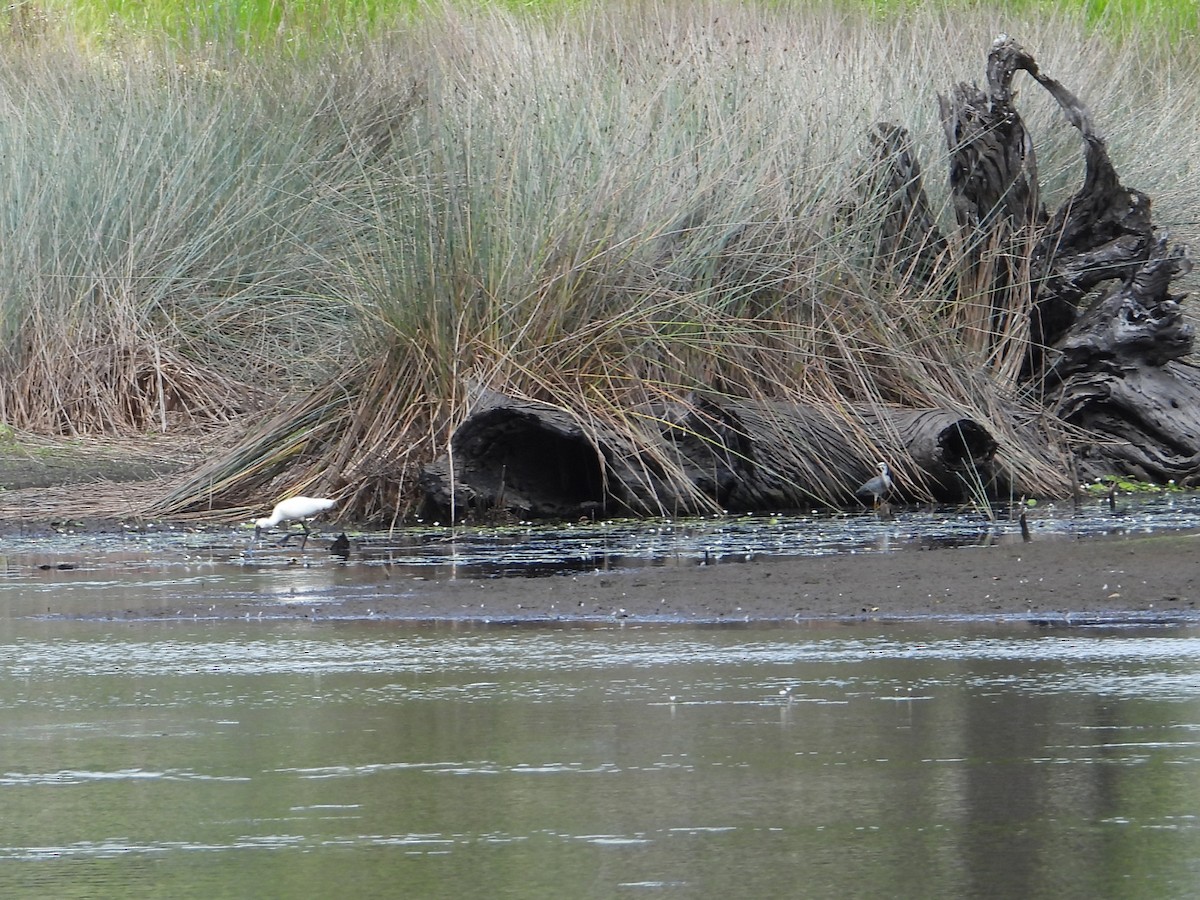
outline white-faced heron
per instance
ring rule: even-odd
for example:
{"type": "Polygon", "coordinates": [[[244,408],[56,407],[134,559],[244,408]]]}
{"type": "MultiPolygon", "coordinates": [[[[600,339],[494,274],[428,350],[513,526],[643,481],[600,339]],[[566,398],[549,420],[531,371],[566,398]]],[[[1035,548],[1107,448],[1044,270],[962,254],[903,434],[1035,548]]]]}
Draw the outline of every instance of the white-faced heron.
{"type": "Polygon", "coordinates": [[[863,498],[870,497],[873,502],[873,506],[877,508],[889,495],[893,487],[893,481],[887,463],[880,461],[877,465],[879,474],[867,481],[855,490],[855,495],[863,498]]]}

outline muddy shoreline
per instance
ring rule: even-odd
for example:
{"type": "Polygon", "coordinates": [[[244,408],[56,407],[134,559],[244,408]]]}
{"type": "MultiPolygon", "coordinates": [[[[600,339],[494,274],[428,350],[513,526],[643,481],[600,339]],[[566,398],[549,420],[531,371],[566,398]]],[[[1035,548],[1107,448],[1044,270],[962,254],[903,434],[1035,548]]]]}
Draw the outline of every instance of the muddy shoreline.
{"type": "MultiPolygon", "coordinates": [[[[261,570],[264,591],[235,599],[213,599],[212,593],[172,599],[160,607],[106,610],[99,618],[125,620],[159,619],[344,621],[355,620],[464,623],[570,623],[621,622],[740,623],[829,620],[1018,619],[1049,625],[1131,621],[1144,622],[1200,621],[1200,570],[1194,562],[1200,531],[1149,536],[1049,541],[986,547],[853,553],[816,557],[758,557],[749,561],[651,566],[624,570],[532,577],[436,578],[389,574],[383,566],[363,566],[354,591],[314,589],[290,596],[268,583],[278,580],[278,570],[261,570]]],[[[333,563],[322,550],[309,549],[308,571],[355,563],[333,563]]]]}
{"type": "Polygon", "coordinates": [[[710,565],[655,567],[611,573],[415,583],[410,597],[381,605],[380,614],[420,614],[431,618],[560,619],[576,617],[697,621],[774,621],[800,619],[1027,616],[1056,618],[1135,615],[1172,617],[1194,613],[1200,596],[1200,571],[1193,561],[1200,534],[1131,539],[1047,542],[1005,546],[864,553],[802,558],[767,558],[710,565]]]}
{"type": "MultiPolygon", "coordinates": [[[[144,620],[148,619],[383,620],[498,623],[515,622],[679,621],[717,623],[930,618],[1016,618],[1048,623],[1123,620],[1152,621],[1200,621],[1200,529],[1117,536],[1039,539],[988,546],[848,552],[819,556],[755,556],[751,559],[724,558],[706,565],[686,560],[623,569],[530,577],[438,578],[391,570],[356,553],[344,562],[330,555],[327,542],[315,541],[301,556],[278,551],[249,567],[239,558],[245,537],[227,532],[223,552],[210,555],[226,573],[246,574],[255,587],[234,599],[217,591],[181,591],[160,604],[108,609],[72,609],[65,591],[40,611],[51,617],[144,620]],[[283,572],[321,573],[325,585],[296,598],[278,588],[283,572]]],[[[0,447],[0,458],[9,460],[0,494],[0,552],[10,552],[13,537],[35,533],[58,534],[63,527],[50,524],[70,513],[70,527],[84,533],[117,533],[159,484],[145,481],[145,469],[160,474],[187,463],[197,444],[158,442],[135,448],[91,442],[0,447]],[[95,482],[100,459],[105,479],[121,474],[123,483],[95,482]],[[82,519],[94,506],[117,517],[82,519]],[[44,477],[52,473],[56,486],[46,488],[44,477]]],[[[54,586],[65,573],[40,572],[41,587],[54,586]]]]}

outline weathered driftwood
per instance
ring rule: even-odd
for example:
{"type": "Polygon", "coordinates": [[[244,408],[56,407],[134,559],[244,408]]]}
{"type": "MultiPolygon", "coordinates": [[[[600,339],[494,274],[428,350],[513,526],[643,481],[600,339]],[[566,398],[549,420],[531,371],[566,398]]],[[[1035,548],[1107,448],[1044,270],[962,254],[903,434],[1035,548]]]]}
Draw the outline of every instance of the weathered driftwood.
{"type": "Polygon", "coordinates": [[[950,96],[938,95],[943,126],[951,152],[950,175],[955,213],[960,228],[971,229],[1006,223],[1014,230],[1035,223],[1045,216],[1038,195],[1036,159],[1031,140],[1013,104],[1011,82],[1017,70],[1037,71],[1032,58],[1006,36],[1001,36],[994,44],[987,63],[987,94],[974,85],[958,84],[950,96]]]}
{"type": "Polygon", "coordinates": [[[1193,363],[1173,362],[1160,367],[1144,367],[1122,374],[1098,372],[1075,376],[1058,396],[1055,413],[1089,431],[1094,438],[1079,448],[1080,474],[1087,479],[1116,471],[1154,483],[1175,482],[1195,487],[1200,481],[1200,370],[1193,363]]]}
{"type": "Polygon", "coordinates": [[[568,411],[553,405],[488,393],[452,435],[451,452],[424,469],[421,481],[427,516],[452,519],[486,519],[496,516],[563,518],[658,514],[673,511],[686,515],[705,511],[696,498],[688,497],[685,487],[653,454],[637,447],[629,434],[579,419],[568,411]]]}
{"type": "MultiPolygon", "coordinates": [[[[904,128],[888,123],[878,123],[869,135],[874,149],[871,172],[865,193],[869,204],[884,206],[876,254],[881,268],[902,284],[925,290],[933,280],[939,268],[947,258],[947,243],[939,228],[925,191],[921,168],[908,133],[904,128]]],[[[947,283],[948,292],[954,285],[947,283]]]]}
{"type": "Polygon", "coordinates": [[[588,434],[576,418],[564,410],[545,404],[534,404],[497,397],[481,405],[452,435],[451,452],[426,468],[421,476],[427,517],[455,519],[484,518],[500,510],[522,518],[534,516],[564,518],[605,511],[606,488],[603,460],[605,452],[597,436],[588,434]]]}
{"type": "MultiPolygon", "coordinates": [[[[1149,197],[1122,184],[1083,104],[1059,82],[1042,74],[1032,56],[1009,37],[1000,36],[989,53],[987,93],[965,84],[938,100],[951,153],[950,184],[962,245],[983,274],[975,286],[993,299],[992,331],[997,342],[1016,332],[1028,346],[1020,375],[1028,393],[1068,422],[1095,432],[1078,447],[1088,475],[1121,472],[1157,480],[1196,478],[1200,468],[1200,444],[1193,424],[1199,412],[1191,368],[1171,364],[1192,352],[1194,334],[1169,286],[1192,267],[1186,250],[1155,234],[1149,197]],[[1085,176],[1079,190],[1050,217],[1039,200],[1035,151],[1013,102],[1012,80],[1022,70],[1050,93],[1084,142],[1085,176]],[[1009,316],[1028,308],[1028,321],[1013,329],[1009,316]]],[[[932,225],[924,238],[911,226],[905,236],[906,247],[938,247],[943,237],[932,225]]],[[[915,210],[925,206],[923,185],[910,183],[893,195],[915,210]]],[[[904,134],[890,138],[897,173],[910,170],[904,134]]]]}
{"type": "Polygon", "coordinates": [[[849,428],[844,419],[816,406],[781,402],[734,400],[723,398],[699,400],[673,411],[675,417],[665,419],[662,437],[675,448],[680,466],[692,484],[727,510],[769,510],[853,504],[855,488],[873,474],[877,459],[912,461],[895,472],[901,491],[948,498],[962,497],[963,476],[989,480],[996,442],[981,424],[945,410],[854,410],[860,430],[849,428]],[[875,447],[862,447],[862,433],[875,435],[875,447]]]}
{"type": "Polygon", "coordinates": [[[1077,374],[1104,373],[1119,377],[1138,369],[1159,367],[1189,354],[1193,346],[1194,329],[1183,320],[1179,299],[1169,293],[1168,288],[1174,278],[1190,270],[1191,262],[1182,248],[1171,248],[1164,239],[1155,243],[1151,257],[1136,270],[1128,280],[1094,299],[1093,303],[1078,317],[1070,330],[1051,349],[1048,357],[1051,361],[1041,379],[1048,388],[1064,385],[1077,374]]]}
{"type": "Polygon", "coordinates": [[[646,426],[637,437],[583,421],[561,408],[493,394],[455,430],[451,453],[426,469],[423,482],[428,516],[484,519],[499,511],[520,517],[554,517],[697,514],[720,510],[778,511],[854,504],[854,488],[872,474],[878,456],[912,460],[917,466],[896,472],[900,491],[919,491],[922,496],[961,497],[966,485],[990,480],[995,441],[981,424],[943,410],[888,410],[882,413],[861,412],[861,422],[883,440],[877,447],[865,448],[839,418],[815,406],[709,397],[639,414],[646,426]]]}
{"type": "Polygon", "coordinates": [[[1129,278],[1148,257],[1154,240],[1148,197],[1122,185],[1085,106],[1059,82],[1041,73],[1034,59],[1012,39],[1002,35],[994,44],[988,60],[988,94],[960,84],[951,99],[940,98],[943,122],[951,148],[951,185],[960,226],[971,229],[969,246],[995,247],[998,229],[1013,240],[1012,259],[1018,261],[1019,269],[998,265],[992,289],[998,293],[1032,290],[1028,358],[1023,375],[1035,379],[1040,372],[1046,348],[1063,339],[1077,320],[1079,305],[1092,290],[1105,282],[1129,278]],[[1050,93],[1084,142],[1085,178],[1078,191],[1048,219],[1039,199],[1035,151],[1013,103],[1012,80],[1018,71],[1025,71],[1050,93]],[[1019,242],[1028,242],[1033,252],[1023,254],[1019,242]]]}

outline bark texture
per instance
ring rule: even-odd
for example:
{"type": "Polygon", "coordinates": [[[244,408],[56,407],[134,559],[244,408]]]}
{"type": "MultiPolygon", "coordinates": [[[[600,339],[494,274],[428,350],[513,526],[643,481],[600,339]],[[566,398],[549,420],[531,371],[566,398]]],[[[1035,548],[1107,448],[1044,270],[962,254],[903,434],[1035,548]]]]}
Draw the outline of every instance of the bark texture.
{"type": "MultiPolygon", "coordinates": [[[[992,298],[992,332],[998,341],[1017,335],[1025,348],[1020,380],[1025,392],[1059,417],[1091,433],[1078,446],[1084,476],[1121,473],[1156,481],[1196,479],[1200,455],[1195,368],[1179,361],[1193,352],[1194,330],[1183,318],[1182,295],[1171,292],[1172,283],[1192,269],[1188,251],[1154,228],[1149,197],[1122,184],[1086,107],[1061,83],[1041,73],[1033,57],[1011,38],[1001,35],[989,52],[987,91],[961,84],[938,101],[951,154],[950,185],[962,244],[980,270],[976,286],[992,298]],[[1012,79],[1022,70],[1051,95],[1083,142],[1085,170],[1082,186],[1052,215],[1047,215],[1039,198],[1035,151],[1013,102],[1012,79]],[[1028,319],[1014,326],[1010,319],[1028,309],[1028,319]]],[[[893,196],[917,196],[909,205],[921,209],[924,187],[910,183],[893,196]]],[[[923,245],[934,246],[942,239],[932,228],[923,245]]],[[[908,246],[923,246],[918,237],[909,235],[908,246]]],[[[902,152],[897,170],[908,168],[902,152]]]]}

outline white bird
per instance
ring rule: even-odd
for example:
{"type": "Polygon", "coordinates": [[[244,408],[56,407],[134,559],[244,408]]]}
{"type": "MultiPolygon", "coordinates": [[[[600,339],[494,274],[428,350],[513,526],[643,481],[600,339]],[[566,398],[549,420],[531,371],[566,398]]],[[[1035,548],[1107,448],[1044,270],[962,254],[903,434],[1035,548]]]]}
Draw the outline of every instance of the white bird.
{"type": "Polygon", "coordinates": [[[879,474],[858,487],[855,491],[856,496],[863,497],[871,496],[874,506],[878,507],[883,500],[891,493],[893,482],[887,462],[880,461],[877,465],[879,474]]]}
{"type": "MultiPolygon", "coordinates": [[[[310,531],[306,520],[334,506],[336,501],[332,499],[298,496],[283,500],[275,505],[270,516],[255,520],[255,540],[260,539],[262,530],[273,527],[282,522],[298,521],[304,530],[301,546],[303,551],[310,531]]],[[[286,544],[293,533],[289,531],[279,544],[286,544]]]]}

